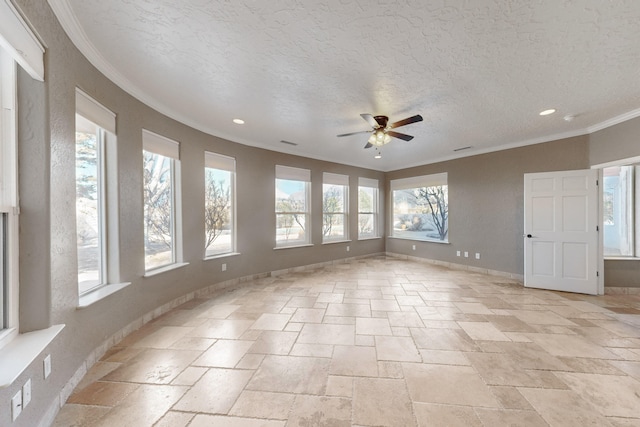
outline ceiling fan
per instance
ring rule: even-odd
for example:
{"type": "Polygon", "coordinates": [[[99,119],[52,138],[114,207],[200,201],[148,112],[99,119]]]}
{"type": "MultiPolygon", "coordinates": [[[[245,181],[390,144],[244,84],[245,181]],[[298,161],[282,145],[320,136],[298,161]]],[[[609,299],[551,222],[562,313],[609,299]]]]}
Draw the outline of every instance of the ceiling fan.
{"type": "Polygon", "coordinates": [[[392,137],[408,141],[413,140],[413,136],[393,131],[392,129],[424,120],[421,115],[417,115],[389,124],[388,123],[389,117],[380,115],[376,116],[369,114],[361,114],[361,117],[371,125],[373,129],[370,131],[362,131],[337,135],[337,137],[343,137],[363,133],[371,133],[367,143],[364,147],[365,149],[375,146],[380,147],[390,142],[392,137]]]}

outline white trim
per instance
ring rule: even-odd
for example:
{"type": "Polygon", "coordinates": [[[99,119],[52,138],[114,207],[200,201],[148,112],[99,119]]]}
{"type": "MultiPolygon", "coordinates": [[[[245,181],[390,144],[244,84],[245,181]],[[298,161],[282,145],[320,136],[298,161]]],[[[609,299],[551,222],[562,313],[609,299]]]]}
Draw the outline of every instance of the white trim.
{"type": "Polygon", "coordinates": [[[426,187],[440,186],[447,185],[447,172],[444,173],[425,175],[392,180],[390,182],[390,187],[391,191],[426,187]]]}
{"type": "Polygon", "coordinates": [[[0,0],[0,46],[7,50],[13,58],[32,78],[40,81],[44,81],[44,56],[45,49],[22,16],[10,0],[0,0]]]}
{"type": "Polygon", "coordinates": [[[289,245],[285,245],[277,246],[273,248],[274,250],[287,249],[295,248],[310,247],[314,246],[313,244],[307,243],[296,243],[289,245]]]}
{"type": "Polygon", "coordinates": [[[99,126],[112,134],[116,134],[116,114],[112,112],[86,93],[80,89],[76,87],[76,94],[75,98],[76,102],[76,113],[99,126]]]}
{"type": "Polygon", "coordinates": [[[236,168],[236,161],[234,157],[227,156],[213,152],[205,151],[205,167],[210,168],[228,171],[231,172],[235,172],[236,168]]]}
{"type": "Polygon", "coordinates": [[[187,262],[178,262],[156,268],[149,270],[148,269],[142,277],[147,278],[157,275],[170,271],[178,269],[190,264],[187,262]]]}
{"type": "Polygon", "coordinates": [[[378,189],[379,187],[379,182],[377,179],[373,179],[361,177],[358,177],[358,186],[361,187],[375,188],[378,189]]]}
{"type": "Polygon", "coordinates": [[[591,166],[590,169],[598,169],[616,166],[623,166],[635,164],[640,162],[640,156],[635,156],[637,157],[626,158],[599,164],[591,166]]]}
{"type": "Polygon", "coordinates": [[[78,306],[77,308],[80,309],[86,308],[110,295],[115,293],[120,290],[125,288],[131,284],[131,282],[126,282],[124,283],[110,284],[102,286],[90,292],[84,294],[80,296],[78,306]]]}
{"type": "Polygon", "coordinates": [[[640,117],[640,108],[627,112],[612,118],[594,125],[587,128],[587,132],[590,134],[624,122],[635,118],[640,117]]]}
{"type": "Polygon", "coordinates": [[[331,185],[348,186],[349,184],[349,176],[347,175],[330,173],[328,172],[323,172],[323,184],[331,185]]]}
{"type": "Polygon", "coordinates": [[[179,142],[142,128],[143,150],[174,159],[179,160],[179,148],[180,144],[179,142]]]}

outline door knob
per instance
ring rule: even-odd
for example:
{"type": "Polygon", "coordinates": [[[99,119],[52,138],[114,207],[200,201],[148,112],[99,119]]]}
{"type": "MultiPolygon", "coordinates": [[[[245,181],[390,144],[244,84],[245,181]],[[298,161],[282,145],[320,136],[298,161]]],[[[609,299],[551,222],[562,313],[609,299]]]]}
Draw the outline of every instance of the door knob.
{"type": "Polygon", "coordinates": [[[530,234],[527,234],[526,236],[527,238],[531,238],[534,237],[530,234]]]}

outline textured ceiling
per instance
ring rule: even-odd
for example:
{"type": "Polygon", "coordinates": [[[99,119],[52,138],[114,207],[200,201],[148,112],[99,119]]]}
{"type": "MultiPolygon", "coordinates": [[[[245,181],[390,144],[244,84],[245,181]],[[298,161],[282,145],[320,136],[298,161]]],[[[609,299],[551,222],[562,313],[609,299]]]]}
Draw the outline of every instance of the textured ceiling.
{"type": "Polygon", "coordinates": [[[585,133],[640,114],[640,0],[440,0],[369,1],[333,0],[180,0],[48,0],[72,40],[97,68],[134,96],[166,114],[203,131],[243,144],[386,171],[585,133]],[[382,149],[382,159],[373,159],[374,149],[363,150],[368,134],[337,138],[337,134],[371,129],[359,113],[384,114],[394,121],[419,113],[425,120],[397,130],[416,136],[410,143],[395,139],[382,149]],[[555,107],[558,113],[540,118],[539,111],[555,107]],[[242,127],[231,122],[235,117],[247,121],[242,127]],[[473,147],[458,153],[452,150],[469,146],[473,147]],[[571,122],[562,119],[567,115],[576,116],[571,122]],[[295,146],[280,143],[284,140],[299,144],[295,146]]]}

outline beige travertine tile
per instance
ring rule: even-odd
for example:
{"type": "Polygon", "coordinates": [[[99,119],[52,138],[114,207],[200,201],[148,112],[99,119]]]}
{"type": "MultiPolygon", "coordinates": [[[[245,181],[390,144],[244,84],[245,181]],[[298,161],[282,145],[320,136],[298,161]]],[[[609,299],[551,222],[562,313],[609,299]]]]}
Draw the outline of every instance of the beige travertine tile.
{"type": "Polygon", "coordinates": [[[534,411],[512,410],[504,410],[480,408],[476,408],[475,411],[484,426],[504,426],[543,427],[548,427],[548,424],[534,411]]]}
{"type": "Polygon", "coordinates": [[[374,336],[370,335],[357,335],[356,333],[355,340],[355,344],[359,346],[368,346],[372,347],[375,346],[375,340],[374,336]]]}
{"type": "Polygon", "coordinates": [[[206,351],[197,359],[192,364],[196,366],[219,367],[224,368],[232,368],[240,361],[250,348],[254,345],[254,341],[230,340],[218,340],[213,346],[206,351]]]}
{"type": "Polygon", "coordinates": [[[197,351],[146,349],[120,367],[102,378],[106,381],[118,381],[157,384],[168,384],[191,363],[201,354],[197,351]]]}
{"type": "Polygon", "coordinates": [[[520,364],[518,360],[506,354],[498,353],[467,353],[467,357],[475,369],[487,385],[510,386],[543,387],[547,384],[537,374],[529,372],[520,364]]]}
{"type": "Polygon", "coordinates": [[[549,310],[517,310],[510,313],[528,325],[544,325],[567,326],[577,326],[576,324],[565,318],[549,310]]]}
{"type": "Polygon", "coordinates": [[[297,343],[308,344],[323,344],[346,345],[355,345],[355,325],[312,324],[305,324],[298,338],[297,343]]]}
{"type": "Polygon", "coordinates": [[[141,385],[118,382],[113,382],[97,381],[87,386],[83,389],[72,394],[67,401],[69,403],[74,403],[87,405],[110,406],[114,406],[118,404],[130,394],[137,389],[141,385]]]}
{"type": "Polygon", "coordinates": [[[459,321],[458,323],[471,339],[475,340],[498,341],[510,341],[510,339],[489,322],[469,322],[459,321]]]}
{"type": "Polygon", "coordinates": [[[96,425],[94,423],[112,409],[109,407],[103,407],[84,405],[66,403],[60,410],[52,426],[53,427],[79,427],[96,425]]]}
{"type": "Polygon", "coordinates": [[[356,334],[367,335],[386,335],[390,336],[393,335],[389,325],[389,321],[385,318],[362,318],[358,317],[360,318],[356,318],[356,334]]]}
{"type": "MultiPolygon", "coordinates": [[[[437,404],[419,403],[414,403],[414,409],[418,424],[418,426],[457,426],[482,427],[483,425],[476,415],[472,407],[457,406],[437,404]]],[[[487,424],[490,425],[500,425],[498,424],[487,424]]]]}
{"type": "Polygon", "coordinates": [[[377,356],[378,360],[383,360],[405,362],[421,362],[422,359],[411,337],[398,337],[376,336],[375,339],[377,356]]]}
{"type": "Polygon", "coordinates": [[[416,425],[412,413],[412,406],[404,381],[397,379],[363,378],[357,378],[354,385],[353,410],[353,423],[372,426],[390,426],[407,427],[416,425]]]}
{"type": "Polygon", "coordinates": [[[605,417],[592,408],[593,407],[574,392],[569,390],[561,390],[526,388],[519,388],[520,393],[526,398],[538,413],[550,426],[573,427],[595,426],[602,427],[612,427],[605,417]]]}
{"type": "Polygon", "coordinates": [[[242,417],[271,419],[286,420],[295,398],[294,394],[277,393],[245,390],[239,397],[229,412],[229,415],[242,417]]]}
{"type": "Polygon", "coordinates": [[[490,389],[494,395],[498,400],[503,407],[507,409],[529,410],[533,410],[533,408],[529,403],[515,387],[503,386],[491,386],[490,389]]]}
{"type": "Polygon", "coordinates": [[[171,347],[175,343],[194,329],[193,327],[164,326],[132,344],[131,346],[137,348],[158,348],[162,349],[171,347]]]}
{"type": "Polygon", "coordinates": [[[411,398],[415,402],[436,403],[471,406],[492,407],[496,408],[500,406],[488,387],[472,367],[464,366],[433,365],[427,364],[408,364],[403,364],[404,375],[411,398]]]}
{"type": "Polygon", "coordinates": [[[229,411],[253,374],[253,371],[212,368],[207,372],[203,376],[175,405],[173,409],[178,411],[225,414],[229,411]]]}
{"type": "Polygon", "coordinates": [[[247,386],[249,390],[293,393],[323,394],[326,384],[329,370],[330,360],[321,358],[303,357],[281,356],[270,355],[265,358],[260,366],[247,386]]]}
{"type": "Polygon", "coordinates": [[[447,329],[433,329],[411,328],[410,330],[413,338],[418,348],[424,349],[439,350],[464,351],[480,351],[479,347],[474,342],[464,331],[447,329]]]}
{"type": "Polygon", "coordinates": [[[312,357],[328,358],[332,357],[333,351],[334,346],[325,344],[302,344],[297,343],[293,347],[290,353],[291,356],[312,357]]]}
{"type": "Polygon", "coordinates": [[[325,311],[324,309],[308,308],[298,308],[295,312],[290,321],[292,322],[313,323],[322,323],[325,311]]]}
{"type": "Polygon", "coordinates": [[[187,427],[190,421],[194,418],[196,414],[192,413],[183,412],[169,411],[152,427],[187,427]]]}
{"type": "Polygon", "coordinates": [[[207,349],[214,344],[216,340],[210,338],[188,337],[183,337],[171,345],[169,348],[173,349],[182,350],[198,350],[203,351],[207,349]]]}
{"type": "Polygon", "coordinates": [[[378,376],[381,378],[404,378],[404,374],[402,369],[402,365],[400,362],[386,361],[378,361],[378,376]]]}
{"type": "Polygon", "coordinates": [[[589,358],[602,359],[620,359],[620,357],[602,347],[595,344],[581,337],[572,335],[542,334],[526,334],[530,339],[552,355],[556,356],[589,358]]]}
{"type": "Polygon", "coordinates": [[[329,303],[325,313],[326,316],[343,317],[371,317],[371,312],[369,304],[363,304],[329,303]]]}
{"type": "Polygon", "coordinates": [[[632,418],[640,418],[640,382],[633,378],[626,376],[591,374],[581,373],[557,373],[558,376],[595,409],[605,416],[632,418]]]}
{"type": "Polygon", "coordinates": [[[355,346],[335,346],[333,356],[331,360],[330,375],[355,376],[367,376],[374,377],[378,375],[378,368],[375,348],[371,347],[355,346]]]}
{"type": "Polygon", "coordinates": [[[283,427],[286,425],[284,421],[276,420],[270,420],[246,418],[218,415],[210,415],[198,414],[188,427],[209,427],[213,426],[220,427],[283,427]]]}
{"type": "Polygon", "coordinates": [[[264,313],[249,327],[252,329],[282,331],[288,322],[291,317],[291,314],[284,314],[264,313]]]}
{"type": "Polygon", "coordinates": [[[298,336],[298,332],[272,331],[263,331],[259,337],[251,347],[248,352],[251,353],[288,355],[298,336]]]}
{"type": "Polygon", "coordinates": [[[390,326],[395,327],[418,327],[416,328],[424,327],[424,323],[420,317],[416,312],[389,312],[387,314],[390,326]]]}
{"type": "Polygon", "coordinates": [[[242,320],[228,319],[224,320],[212,319],[206,322],[202,325],[196,328],[189,333],[190,336],[208,338],[231,339],[238,339],[254,322],[250,320],[242,320]]]}
{"type": "Polygon", "coordinates": [[[463,313],[474,314],[490,315],[494,313],[481,303],[475,302],[454,302],[455,306],[463,313]]]}
{"type": "Polygon", "coordinates": [[[101,427],[123,426],[126,425],[137,426],[152,425],[162,417],[184,394],[188,387],[167,385],[155,385],[143,384],[133,392],[119,405],[115,407],[99,420],[95,425],[101,427]]]}
{"type": "Polygon", "coordinates": [[[470,363],[464,352],[457,351],[435,350],[431,350],[421,349],[420,352],[423,362],[429,364],[459,365],[464,366],[469,366],[470,363]]]}
{"type": "Polygon", "coordinates": [[[235,311],[242,306],[239,305],[225,304],[219,304],[213,306],[198,314],[198,317],[208,318],[215,319],[225,319],[235,311]]]}
{"type": "Polygon", "coordinates": [[[350,427],[351,423],[351,399],[336,397],[297,395],[286,426],[315,426],[338,427],[350,427]]]}
{"type": "Polygon", "coordinates": [[[189,366],[181,373],[170,383],[173,385],[182,385],[191,386],[197,382],[207,370],[207,368],[199,367],[189,366]]]}
{"type": "Polygon", "coordinates": [[[99,361],[93,365],[80,382],[76,387],[76,392],[86,387],[92,383],[99,380],[114,370],[121,366],[121,363],[109,362],[101,362],[99,361]]]}
{"type": "Polygon", "coordinates": [[[353,394],[354,377],[337,376],[329,375],[327,383],[326,392],[326,396],[334,396],[352,398],[353,394]]]}
{"type": "Polygon", "coordinates": [[[375,311],[396,312],[400,312],[400,308],[395,299],[388,300],[384,299],[372,299],[370,302],[371,306],[371,310],[375,311]]]}

